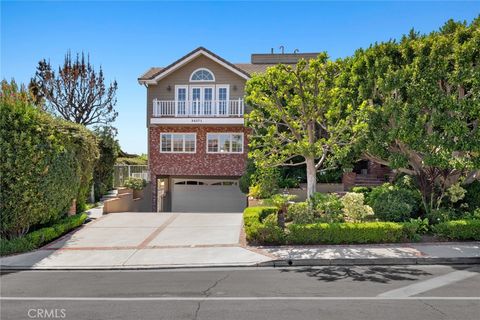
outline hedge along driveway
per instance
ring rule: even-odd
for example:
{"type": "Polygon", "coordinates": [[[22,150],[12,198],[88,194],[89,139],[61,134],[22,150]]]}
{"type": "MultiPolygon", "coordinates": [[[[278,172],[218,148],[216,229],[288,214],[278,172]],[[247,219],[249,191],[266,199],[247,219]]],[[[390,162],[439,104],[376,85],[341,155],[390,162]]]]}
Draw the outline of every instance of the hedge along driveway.
{"type": "Polygon", "coordinates": [[[105,215],[93,222],[87,224],[80,229],[63,237],[36,251],[20,255],[0,259],[0,265],[7,268],[22,267],[43,269],[48,268],[119,268],[216,265],[251,265],[270,260],[267,256],[252,251],[239,244],[242,225],[242,213],[166,213],[144,212],[123,212],[105,215]]]}
{"type": "Polygon", "coordinates": [[[276,209],[271,207],[253,207],[247,208],[244,212],[244,219],[246,236],[249,241],[260,244],[352,244],[375,243],[390,243],[408,241],[414,238],[418,229],[415,224],[407,223],[381,222],[345,223],[335,223],[329,224],[325,223],[307,224],[291,224],[287,226],[286,230],[281,230],[278,226],[269,224],[263,222],[264,217],[276,212],[276,209]]]}
{"type": "Polygon", "coordinates": [[[87,218],[87,214],[83,213],[75,216],[67,217],[49,227],[42,228],[32,232],[22,237],[13,239],[12,240],[0,239],[0,256],[8,255],[18,253],[34,250],[52,241],[75,228],[81,226],[87,218]]]}
{"type": "Polygon", "coordinates": [[[93,134],[83,126],[57,119],[28,103],[16,97],[14,93],[5,91],[2,85],[2,93],[0,97],[0,126],[1,130],[0,147],[1,152],[0,171],[0,213],[0,235],[8,239],[25,233],[31,226],[47,224],[55,221],[67,211],[73,199],[77,199],[77,204],[84,203],[89,187],[94,164],[98,156],[97,140],[93,134]]]}

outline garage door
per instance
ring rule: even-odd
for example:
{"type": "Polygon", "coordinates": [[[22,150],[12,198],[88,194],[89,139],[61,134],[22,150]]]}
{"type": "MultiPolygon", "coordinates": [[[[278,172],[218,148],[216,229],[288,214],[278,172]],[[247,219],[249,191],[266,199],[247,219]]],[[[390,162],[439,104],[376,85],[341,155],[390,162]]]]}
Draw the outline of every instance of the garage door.
{"type": "Polygon", "coordinates": [[[172,198],[172,212],[242,212],[246,205],[246,195],[241,192],[238,185],[238,180],[189,179],[173,179],[172,198]]]}

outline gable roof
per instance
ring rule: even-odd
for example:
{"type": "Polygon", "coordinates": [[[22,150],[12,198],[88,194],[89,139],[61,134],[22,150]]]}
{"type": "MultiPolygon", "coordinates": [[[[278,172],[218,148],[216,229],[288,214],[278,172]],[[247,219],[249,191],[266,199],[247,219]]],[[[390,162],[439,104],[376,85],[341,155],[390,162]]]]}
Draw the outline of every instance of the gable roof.
{"type": "Polygon", "coordinates": [[[155,84],[161,79],[172,72],[176,70],[187,63],[200,55],[203,55],[218,63],[224,67],[235,73],[241,77],[248,80],[250,77],[249,73],[224,59],[203,47],[199,47],[167,66],[163,68],[152,68],[139,77],[138,80],[140,84],[155,84]]]}
{"type": "Polygon", "coordinates": [[[242,63],[236,63],[235,65],[239,68],[243,70],[249,74],[250,76],[254,74],[255,73],[264,73],[268,67],[271,67],[275,65],[269,64],[262,64],[242,63]]]}

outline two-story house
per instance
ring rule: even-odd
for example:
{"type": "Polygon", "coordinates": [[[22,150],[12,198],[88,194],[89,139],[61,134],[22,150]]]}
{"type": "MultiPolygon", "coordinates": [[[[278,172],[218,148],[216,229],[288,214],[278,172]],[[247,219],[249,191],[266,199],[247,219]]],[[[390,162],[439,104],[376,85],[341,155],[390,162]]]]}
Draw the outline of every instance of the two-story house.
{"type": "Polygon", "coordinates": [[[247,111],[243,100],[245,83],[254,72],[265,72],[267,67],[279,63],[296,63],[299,58],[312,58],[318,54],[253,54],[251,63],[233,64],[203,47],[199,47],[166,67],[152,67],[138,79],[139,83],[147,87],[147,96],[148,155],[152,186],[153,211],[193,212],[241,212],[247,204],[246,195],[239,190],[239,178],[244,173],[247,157],[247,130],[244,125],[244,115],[247,111]]]}

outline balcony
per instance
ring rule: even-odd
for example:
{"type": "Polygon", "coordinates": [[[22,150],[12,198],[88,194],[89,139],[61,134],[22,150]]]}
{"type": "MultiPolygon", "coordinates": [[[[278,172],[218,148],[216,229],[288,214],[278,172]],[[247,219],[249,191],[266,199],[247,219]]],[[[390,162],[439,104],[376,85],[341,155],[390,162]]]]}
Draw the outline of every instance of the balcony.
{"type": "Polygon", "coordinates": [[[191,123],[202,124],[243,124],[244,107],[244,103],[243,99],[231,100],[192,100],[188,101],[172,100],[163,100],[153,99],[153,110],[151,124],[187,124],[191,123]]]}

